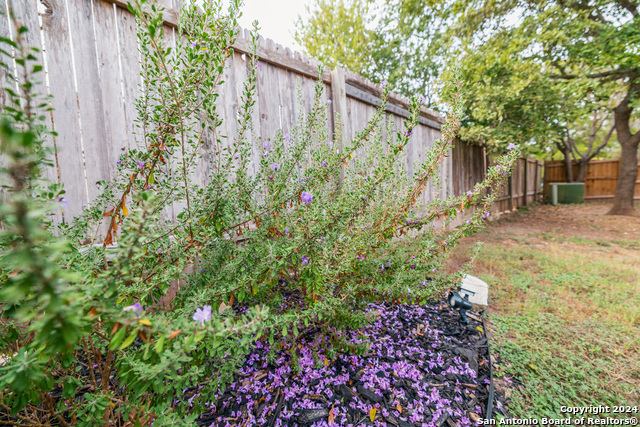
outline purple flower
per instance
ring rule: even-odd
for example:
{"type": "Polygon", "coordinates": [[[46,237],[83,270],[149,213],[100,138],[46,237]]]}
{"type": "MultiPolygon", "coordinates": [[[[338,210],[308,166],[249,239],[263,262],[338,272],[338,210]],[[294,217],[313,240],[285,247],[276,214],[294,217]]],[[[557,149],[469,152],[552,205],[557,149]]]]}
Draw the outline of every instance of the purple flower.
{"type": "Polygon", "coordinates": [[[267,140],[263,142],[263,145],[262,143],[264,149],[266,150],[271,147],[271,142],[267,140]]]}
{"type": "Polygon", "coordinates": [[[145,162],[140,161],[136,161],[136,163],[140,169],[143,169],[145,165],[145,162]]]}
{"type": "Polygon", "coordinates": [[[514,143],[510,143],[507,147],[507,150],[511,150],[517,147],[516,146],[514,143]]]}
{"type": "Polygon", "coordinates": [[[383,88],[386,87],[386,86],[388,82],[385,80],[381,83],[381,87],[383,88]]]}
{"type": "Polygon", "coordinates": [[[388,261],[386,264],[387,267],[390,267],[391,265],[390,261],[389,263],[388,261]]]}
{"type": "Polygon", "coordinates": [[[415,265],[411,265],[410,267],[412,270],[415,269],[415,265]]]}
{"type": "Polygon", "coordinates": [[[193,320],[202,324],[200,325],[204,325],[204,322],[208,321],[211,319],[211,315],[212,307],[208,305],[204,305],[202,309],[198,308],[197,308],[195,313],[193,316],[193,320]]]}
{"type": "Polygon", "coordinates": [[[289,234],[289,227],[285,227],[284,234],[287,235],[289,234]]]}
{"type": "Polygon", "coordinates": [[[313,195],[307,192],[302,192],[301,198],[302,202],[303,202],[307,204],[311,203],[313,199],[313,195]]]}
{"type": "Polygon", "coordinates": [[[380,269],[382,270],[380,271],[384,271],[385,269],[385,268],[383,265],[380,269]]]}
{"type": "Polygon", "coordinates": [[[117,162],[118,165],[122,165],[122,161],[119,159],[117,162]]]}
{"type": "Polygon", "coordinates": [[[471,221],[469,220],[467,220],[466,223],[467,225],[471,225],[471,221]]]}
{"type": "Polygon", "coordinates": [[[407,135],[410,136],[412,135],[412,130],[408,130],[410,131],[407,131],[407,135]]]}
{"type": "Polygon", "coordinates": [[[310,258],[306,256],[303,256],[302,259],[302,264],[307,265],[310,259],[310,258]]]}
{"type": "Polygon", "coordinates": [[[261,68],[261,66],[262,66],[260,62],[256,61],[255,65],[257,68],[261,68]]]}
{"type": "Polygon", "coordinates": [[[61,196],[59,196],[55,198],[56,201],[64,206],[69,207],[69,202],[63,197],[61,196]]]}
{"type": "Polygon", "coordinates": [[[326,166],[327,164],[327,162],[326,161],[322,161],[321,164],[321,166],[326,166]]]}
{"type": "Polygon", "coordinates": [[[434,274],[437,270],[437,268],[434,268],[432,271],[434,274]]]}
{"type": "Polygon", "coordinates": [[[191,47],[193,48],[196,48],[197,47],[197,43],[198,42],[194,41],[191,43],[191,47]]]}
{"type": "Polygon", "coordinates": [[[332,104],[332,100],[331,99],[327,99],[326,103],[328,104],[332,104]]]}
{"type": "Polygon", "coordinates": [[[474,194],[470,191],[468,191],[467,194],[468,196],[472,196],[474,194]]]}
{"type": "Polygon", "coordinates": [[[334,144],[334,141],[330,141],[329,143],[329,147],[332,148],[334,144]]]}
{"type": "Polygon", "coordinates": [[[138,302],[134,304],[123,308],[123,311],[127,312],[128,311],[132,311],[137,315],[143,312],[143,308],[139,302],[138,302]]]}
{"type": "Polygon", "coordinates": [[[270,166],[270,168],[274,171],[276,171],[280,169],[280,168],[279,164],[275,163],[272,163],[270,166]]]}

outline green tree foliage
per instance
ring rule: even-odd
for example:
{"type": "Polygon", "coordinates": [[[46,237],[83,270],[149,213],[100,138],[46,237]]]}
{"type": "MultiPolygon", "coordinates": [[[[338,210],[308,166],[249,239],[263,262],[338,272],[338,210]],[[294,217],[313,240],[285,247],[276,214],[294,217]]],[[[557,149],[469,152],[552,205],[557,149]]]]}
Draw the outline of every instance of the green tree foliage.
{"type": "Polygon", "coordinates": [[[376,51],[376,34],[367,27],[367,16],[369,5],[367,0],[356,0],[346,3],[342,0],[320,0],[312,14],[308,23],[302,24],[299,17],[295,39],[302,45],[315,57],[321,59],[324,63],[333,68],[337,65],[353,70],[371,69],[371,60],[361,53],[369,50],[376,51]],[[304,27],[310,31],[300,30],[304,27]]]}
{"type": "Polygon", "coordinates": [[[408,96],[418,93],[424,94],[430,108],[438,107],[433,103],[438,89],[432,78],[438,68],[437,57],[434,53],[441,35],[438,31],[439,23],[443,21],[436,12],[439,8],[437,2],[429,2],[430,8],[426,12],[418,1],[393,1],[381,3],[374,0],[318,0],[311,6],[307,6],[308,20],[298,19],[295,37],[308,53],[331,67],[338,65],[360,74],[377,83],[387,81],[392,89],[408,96]]]}
{"type": "MultiPolygon", "coordinates": [[[[533,61],[528,61],[518,54],[509,53],[506,49],[487,49],[483,47],[466,51],[462,71],[469,84],[467,91],[465,122],[461,135],[463,139],[482,142],[495,152],[502,151],[511,142],[522,145],[525,153],[548,159],[558,152],[566,161],[577,160],[583,173],[587,162],[602,151],[610,140],[610,131],[612,122],[611,93],[620,86],[611,83],[603,85],[592,81],[562,81],[548,76],[541,65],[533,61]],[[595,115],[597,123],[592,123],[595,115]]],[[[577,176],[579,181],[583,174],[577,176]]]]}
{"type": "MultiPolygon", "coordinates": [[[[461,61],[467,70],[470,60],[476,67],[473,73],[488,73],[495,61],[491,60],[492,51],[502,58],[533,67],[529,75],[553,92],[545,95],[542,117],[534,115],[534,120],[544,117],[546,111],[552,111],[551,120],[555,122],[555,133],[549,140],[564,146],[565,160],[576,153],[576,138],[582,136],[581,144],[587,144],[587,152],[581,154],[579,164],[583,165],[597,149],[594,142],[597,137],[603,142],[608,140],[608,129],[601,130],[601,135],[595,136],[602,127],[598,123],[598,115],[602,116],[602,110],[609,107],[617,138],[621,146],[621,169],[612,213],[627,214],[632,212],[634,186],[637,174],[637,151],[640,140],[640,132],[633,132],[634,109],[640,95],[640,13],[637,1],[613,0],[592,2],[543,0],[519,2],[497,2],[487,1],[476,3],[457,2],[452,4],[457,16],[455,23],[449,30],[451,47],[458,43],[461,61]],[[484,60],[488,68],[477,67],[484,60]]],[[[517,114],[518,104],[510,106],[509,112],[517,114]]],[[[534,98],[527,96],[528,102],[534,98]]]]}

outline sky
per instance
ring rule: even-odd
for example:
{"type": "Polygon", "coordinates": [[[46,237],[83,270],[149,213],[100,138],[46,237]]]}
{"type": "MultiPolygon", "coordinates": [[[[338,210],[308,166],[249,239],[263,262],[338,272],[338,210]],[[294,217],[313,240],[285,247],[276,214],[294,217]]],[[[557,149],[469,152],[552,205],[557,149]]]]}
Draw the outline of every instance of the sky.
{"type": "Polygon", "coordinates": [[[311,0],[244,0],[243,15],[240,20],[240,23],[243,28],[252,28],[252,21],[258,20],[261,28],[260,33],[263,37],[272,39],[275,42],[296,51],[302,51],[301,47],[296,43],[293,37],[294,29],[294,24],[297,19],[298,15],[304,16],[305,10],[305,5],[311,3],[311,0]]]}

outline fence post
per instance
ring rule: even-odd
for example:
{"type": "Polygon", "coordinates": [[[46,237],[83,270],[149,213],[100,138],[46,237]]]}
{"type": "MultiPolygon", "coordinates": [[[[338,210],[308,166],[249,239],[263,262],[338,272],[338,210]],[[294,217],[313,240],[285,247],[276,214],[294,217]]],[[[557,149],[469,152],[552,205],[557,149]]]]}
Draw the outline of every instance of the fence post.
{"type": "Polygon", "coordinates": [[[483,180],[486,176],[488,167],[487,156],[486,147],[483,146],[482,148],[483,164],[483,180]]]}
{"type": "Polygon", "coordinates": [[[539,161],[539,174],[540,186],[539,184],[540,191],[540,195],[541,195],[540,199],[541,203],[544,199],[544,180],[546,176],[545,163],[544,161],[539,161]]]}
{"type": "Polygon", "coordinates": [[[525,157],[524,168],[524,195],[523,206],[527,206],[528,198],[528,187],[527,183],[528,179],[528,169],[529,159],[525,157]]]}
{"type": "Polygon", "coordinates": [[[509,206],[508,210],[511,212],[512,211],[514,207],[513,202],[513,174],[514,173],[510,174],[508,178],[509,198],[509,206]]]}
{"type": "MultiPolygon", "coordinates": [[[[347,116],[345,72],[341,67],[336,66],[330,73],[331,79],[332,108],[334,116],[334,143],[336,144],[340,154],[343,154],[344,143],[346,140],[346,128],[347,116]],[[335,140],[337,127],[336,116],[340,121],[340,138],[335,140]]],[[[339,180],[339,187],[341,186],[344,179],[344,165],[341,165],[341,168],[339,180]]]]}
{"type": "Polygon", "coordinates": [[[538,175],[539,161],[535,159],[535,163],[534,182],[534,195],[533,202],[537,204],[538,199],[537,196],[539,188],[538,185],[538,175]]]}

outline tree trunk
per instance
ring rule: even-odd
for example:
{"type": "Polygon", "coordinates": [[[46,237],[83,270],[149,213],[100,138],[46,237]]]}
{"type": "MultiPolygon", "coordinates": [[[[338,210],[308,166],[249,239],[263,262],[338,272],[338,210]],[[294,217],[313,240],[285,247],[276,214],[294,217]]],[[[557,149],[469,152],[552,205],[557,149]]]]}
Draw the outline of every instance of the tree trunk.
{"type": "Polygon", "coordinates": [[[614,197],[614,203],[612,209],[607,213],[610,215],[634,215],[633,201],[638,170],[638,146],[640,143],[640,130],[634,134],[631,133],[630,122],[632,110],[631,99],[633,95],[640,93],[640,78],[630,85],[626,96],[614,110],[615,123],[618,140],[621,146],[621,154],[619,175],[614,197]]]}
{"type": "Polygon", "coordinates": [[[588,163],[590,159],[579,159],[577,163],[578,163],[578,176],[577,174],[576,182],[584,182],[588,163]]]}
{"type": "Polygon", "coordinates": [[[564,160],[566,172],[566,182],[570,182],[568,183],[574,182],[573,175],[573,171],[571,155],[571,150],[570,145],[569,147],[570,142],[563,146],[563,150],[562,151],[564,156],[564,160]]]}
{"type": "Polygon", "coordinates": [[[632,143],[632,141],[624,141],[619,138],[619,141],[622,148],[621,151],[620,166],[617,185],[615,190],[614,203],[612,208],[608,214],[611,215],[634,215],[635,213],[633,206],[635,188],[638,171],[638,142],[632,143]]]}

